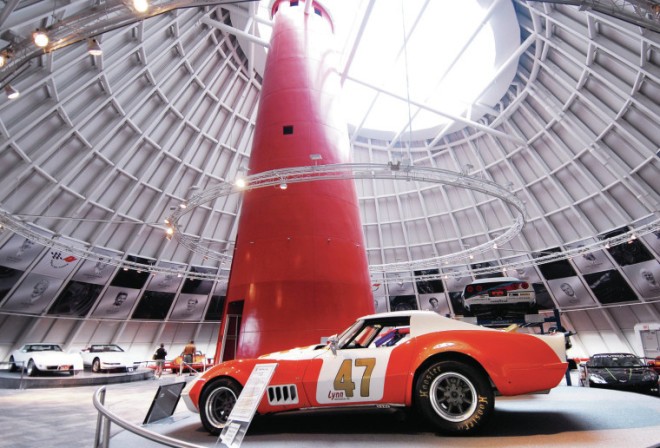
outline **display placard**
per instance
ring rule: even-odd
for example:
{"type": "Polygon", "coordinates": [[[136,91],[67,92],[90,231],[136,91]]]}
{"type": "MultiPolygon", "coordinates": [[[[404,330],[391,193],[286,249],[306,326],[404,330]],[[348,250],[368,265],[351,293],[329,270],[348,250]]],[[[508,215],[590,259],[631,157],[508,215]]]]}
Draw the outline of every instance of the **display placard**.
{"type": "Polygon", "coordinates": [[[276,363],[268,364],[257,364],[250,375],[229,416],[227,422],[219,438],[223,444],[231,448],[239,448],[251,421],[255,414],[258,406],[278,364],[276,363]]]}

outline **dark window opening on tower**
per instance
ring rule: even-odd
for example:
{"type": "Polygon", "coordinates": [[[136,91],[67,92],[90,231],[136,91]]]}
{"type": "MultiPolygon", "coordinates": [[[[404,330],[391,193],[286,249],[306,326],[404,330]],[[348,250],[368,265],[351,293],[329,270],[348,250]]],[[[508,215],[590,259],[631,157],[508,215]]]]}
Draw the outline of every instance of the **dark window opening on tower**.
{"type": "Polygon", "coordinates": [[[283,126],[283,133],[284,135],[288,135],[293,134],[293,125],[286,125],[288,126],[283,126]]]}
{"type": "Polygon", "coordinates": [[[315,15],[316,14],[320,16],[322,16],[322,13],[320,9],[316,8],[314,8],[315,15]]]}
{"type": "Polygon", "coordinates": [[[294,0],[290,1],[290,7],[298,6],[299,1],[297,0],[294,0]]]}

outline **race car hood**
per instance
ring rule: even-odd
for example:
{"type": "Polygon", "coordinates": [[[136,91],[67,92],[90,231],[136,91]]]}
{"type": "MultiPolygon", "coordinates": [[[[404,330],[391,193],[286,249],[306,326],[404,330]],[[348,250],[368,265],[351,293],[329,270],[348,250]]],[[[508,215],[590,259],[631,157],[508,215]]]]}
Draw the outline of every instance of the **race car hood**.
{"type": "Polygon", "coordinates": [[[298,360],[313,359],[321,355],[324,351],[328,349],[325,345],[310,345],[310,346],[294,348],[289,350],[275,352],[260,356],[258,359],[279,360],[298,360]]]}

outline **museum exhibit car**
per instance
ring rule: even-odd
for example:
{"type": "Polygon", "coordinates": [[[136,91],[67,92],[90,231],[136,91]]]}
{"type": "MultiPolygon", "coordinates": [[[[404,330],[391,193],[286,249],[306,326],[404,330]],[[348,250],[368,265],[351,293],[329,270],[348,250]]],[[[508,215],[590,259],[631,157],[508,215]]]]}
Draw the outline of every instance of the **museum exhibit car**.
{"type": "Polygon", "coordinates": [[[9,361],[11,363],[10,370],[17,371],[24,368],[28,376],[34,376],[41,372],[66,372],[71,375],[83,370],[83,362],[81,356],[77,353],[67,353],[63,351],[60,345],[49,343],[30,343],[24,345],[19,349],[12,352],[9,361]]]}
{"type": "Polygon", "coordinates": [[[588,380],[589,387],[602,388],[606,388],[650,393],[658,392],[658,384],[659,376],[652,366],[645,364],[640,358],[633,354],[627,353],[602,353],[591,356],[586,364],[586,373],[588,380]]]}
{"type": "Polygon", "coordinates": [[[183,364],[183,353],[169,362],[169,367],[173,373],[178,373],[181,369],[181,371],[188,372],[192,370],[199,372],[204,370],[211,364],[207,360],[204,354],[200,351],[196,351],[193,356],[193,361],[189,364],[183,364]]]}
{"type": "Polygon", "coordinates": [[[122,370],[127,372],[131,372],[138,369],[142,361],[136,357],[125,351],[119,346],[115,344],[92,344],[91,346],[84,349],[80,352],[83,360],[84,367],[89,367],[95,373],[114,370],[122,370]]]}
{"type": "Polygon", "coordinates": [[[496,278],[479,279],[465,286],[461,297],[466,316],[475,316],[484,318],[501,317],[519,317],[528,314],[534,314],[538,312],[535,291],[529,283],[513,277],[500,277],[496,278]]]}
{"type": "Polygon", "coordinates": [[[265,414],[294,410],[359,406],[414,408],[437,429],[449,433],[470,433],[480,428],[493,412],[495,393],[506,396],[548,391],[559,384],[566,371],[564,334],[534,335],[486,328],[443,317],[431,311],[402,311],[365,316],[359,319],[340,335],[331,337],[328,344],[295,349],[264,355],[259,358],[228,361],[215,366],[189,384],[183,392],[183,399],[189,409],[199,413],[204,427],[213,434],[220,434],[240,393],[255,365],[277,363],[274,373],[256,413],[265,414]]]}

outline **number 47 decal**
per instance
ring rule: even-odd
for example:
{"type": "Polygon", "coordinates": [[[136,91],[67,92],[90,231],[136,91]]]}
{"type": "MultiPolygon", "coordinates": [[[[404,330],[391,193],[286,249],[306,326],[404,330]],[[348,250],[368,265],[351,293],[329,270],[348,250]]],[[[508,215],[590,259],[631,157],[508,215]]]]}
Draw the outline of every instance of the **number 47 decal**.
{"type": "MultiPolygon", "coordinates": [[[[343,390],[347,397],[354,397],[355,384],[352,380],[352,375],[353,363],[351,359],[347,359],[343,361],[335,378],[333,386],[335,390],[343,390]]],[[[354,360],[356,367],[365,367],[360,384],[360,397],[368,397],[369,395],[371,375],[375,366],[376,360],[375,358],[358,358],[354,360]]]]}

